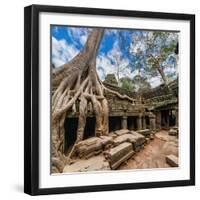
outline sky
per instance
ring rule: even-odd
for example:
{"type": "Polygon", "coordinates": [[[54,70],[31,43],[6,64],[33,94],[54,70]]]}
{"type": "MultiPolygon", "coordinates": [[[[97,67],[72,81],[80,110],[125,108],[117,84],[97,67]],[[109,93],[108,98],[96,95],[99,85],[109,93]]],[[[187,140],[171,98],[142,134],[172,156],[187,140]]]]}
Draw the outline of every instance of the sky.
{"type": "MultiPolygon", "coordinates": [[[[117,79],[117,71],[119,71],[119,78],[128,77],[132,79],[140,73],[137,67],[140,60],[140,64],[142,57],[136,56],[130,53],[130,47],[134,51],[140,48],[145,52],[145,44],[141,42],[133,43],[133,38],[137,38],[138,34],[139,35],[145,32],[141,30],[127,29],[105,29],[103,37],[101,41],[96,60],[96,64],[97,72],[101,80],[105,79],[106,75],[111,73],[116,75],[117,79]]],[[[63,26],[51,25],[52,48],[52,52],[51,61],[54,66],[59,67],[64,64],[68,62],[75,57],[84,46],[86,42],[88,36],[92,30],[92,28],[63,26]]],[[[141,67],[140,74],[146,77],[152,88],[154,88],[162,83],[161,75],[157,74],[153,76],[145,73],[144,67],[141,67]]],[[[169,60],[165,63],[165,67],[164,71],[167,75],[174,74],[170,77],[176,78],[176,74],[177,68],[174,63],[174,62],[169,60]]],[[[145,63],[141,64],[145,66],[145,63]]]]}

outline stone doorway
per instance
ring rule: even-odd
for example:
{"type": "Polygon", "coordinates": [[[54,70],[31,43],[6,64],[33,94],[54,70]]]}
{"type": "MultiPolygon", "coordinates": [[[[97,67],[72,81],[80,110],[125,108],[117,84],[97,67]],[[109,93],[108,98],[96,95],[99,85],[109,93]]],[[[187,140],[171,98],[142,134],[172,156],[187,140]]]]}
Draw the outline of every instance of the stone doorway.
{"type": "Polygon", "coordinates": [[[118,117],[109,117],[109,132],[121,129],[121,117],[117,116],[118,117]]]}
{"type": "Polygon", "coordinates": [[[65,131],[64,146],[64,150],[65,152],[75,143],[76,139],[76,133],[78,126],[78,118],[66,118],[65,121],[64,125],[65,131]]]}
{"type": "Polygon", "coordinates": [[[172,127],[176,125],[176,117],[174,109],[173,111],[172,109],[169,113],[169,126],[172,127]]]}
{"type": "Polygon", "coordinates": [[[148,128],[149,130],[150,126],[150,121],[148,116],[145,116],[146,124],[146,128],[148,128]]]}
{"type": "Polygon", "coordinates": [[[94,137],[95,135],[95,127],[96,121],[95,117],[87,117],[86,122],[86,124],[84,132],[84,138],[82,139],[86,139],[90,137],[94,137]]]}
{"type": "Polygon", "coordinates": [[[165,129],[169,129],[170,124],[169,121],[169,110],[162,110],[161,113],[161,119],[162,119],[161,123],[161,127],[165,129]]]}
{"type": "MultiPolygon", "coordinates": [[[[65,152],[75,143],[76,139],[77,130],[78,126],[78,118],[66,118],[65,121],[64,125],[65,131],[64,148],[64,152],[65,152]]],[[[84,139],[86,139],[90,137],[95,136],[95,125],[96,121],[95,117],[87,117],[86,122],[86,124],[84,132],[84,139]]]]}
{"type": "Polygon", "coordinates": [[[132,116],[128,116],[127,121],[128,125],[128,129],[131,130],[137,130],[137,122],[136,117],[132,116]]]}

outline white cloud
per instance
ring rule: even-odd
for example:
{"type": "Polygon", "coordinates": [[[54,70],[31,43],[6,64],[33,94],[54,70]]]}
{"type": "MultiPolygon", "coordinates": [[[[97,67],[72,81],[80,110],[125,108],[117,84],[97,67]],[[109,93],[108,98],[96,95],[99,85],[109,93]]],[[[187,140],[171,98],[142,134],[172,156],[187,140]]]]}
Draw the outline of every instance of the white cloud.
{"type": "Polygon", "coordinates": [[[113,45],[113,47],[107,54],[108,58],[113,62],[117,64],[120,64],[122,54],[119,48],[117,40],[113,45]]]}
{"type": "Polygon", "coordinates": [[[168,75],[169,74],[177,73],[176,72],[176,68],[170,65],[168,65],[164,68],[163,72],[164,70],[164,73],[168,75]]]}
{"type": "Polygon", "coordinates": [[[58,33],[59,29],[59,27],[58,26],[54,26],[54,29],[53,29],[55,33],[58,33]]]}
{"type": "Polygon", "coordinates": [[[105,35],[116,35],[118,31],[117,29],[106,29],[105,31],[105,35]]]}
{"type": "Polygon", "coordinates": [[[133,44],[132,42],[130,45],[130,52],[136,54],[144,51],[146,47],[144,41],[138,41],[138,42],[133,44]]]}
{"type": "Polygon", "coordinates": [[[152,88],[154,88],[158,86],[163,83],[161,77],[157,76],[156,77],[152,77],[147,80],[150,84],[152,88]]]}
{"type": "Polygon", "coordinates": [[[53,57],[52,59],[52,63],[53,63],[55,67],[59,67],[66,63],[62,58],[57,57],[53,57]]]}
{"type": "MultiPolygon", "coordinates": [[[[97,71],[99,76],[101,80],[104,80],[106,75],[112,73],[110,74],[115,74],[116,77],[117,71],[117,67],[118,67],[116,63],[113,64],[111,61],[113,54],[110,53],[113,52],[115,52],[116,51],[112,49],[109,53],[109,56],[101,55],[100,54],[97,58],[97,63],[96,61],[97,67],[97,71]]],[[[121,59],[120,62],[121,62],[121,66],[124,66],[123,70],[120,74],[120,78],[124,77],[128,77],[131,79],[132,79],[137,75],[139,74],[139,70],[130,71],[132,70],[128,67],[127,68],[129,61],[126,59],[121,59]]],[[[152,88],[154,88],[158,86],[163,83],[161,77],[159,76],[155,76],[157,77],[151,77],[147,80],[150,84],[152,88]]],[[[141,71],[140,73],[142,73],[141,71]]]]}
{"type": "Polygon", "coordinates": [[[84,46],[87,40],[88,36],[86,35],[81,35],[80,37],[80,41],[83,46],[84,46]]]}
{"type": "Polygon", "coordinates": [[[92,30],[88,28],[84,28],[72,27],[74,28],[70,27],[72,28],[67,28],[68,33],[70,37],[74,39],[74,42],[80,41],[80,42],[82,45],[83,47],[85,43],[89,34],[91,31],[92,30]]]}
{"type": "Polygon", "coordinates": [[[56,68],[64,64],[70,60],[78,54],[79,50],[73,45],[69,45],[64,39],[58,40],[54,37],[52,37],[52,61],[56,68]]]}
{"type": "Polygon", "coordinates": [[[89,28],[83,28],[75,27],[67,28],[67,29],[69,37],[73,39],[73,44],[69,44],[65,39],[61,39],[59,40],[54,37],[52,37],[52,61],[56,68],[64,64],[69,61],[78,54],[79,50],[76,47],[76,45],[79,41],[79,45],[81,43],[82,46],[84,46],[87,39],[88,35],[91,31],[91,29],[89,28]]]}
{"type": "Polygon", "coordinates": [[[111,73],[115,73],[116,69],[115,65],[112,64],[110,59],[104,55],[99,55],[96,60],[97,71],[99,75],[101,80],[104,80],[106,75],[111,73]]]}
{"type": "Polygon", "coordinates": [[[135,70],[133,73],[131,70],[128,66],[129,66],[129,60],[126,58],[122,58],[122,54],[119,47],[117,42],[115,42],[112,49],[106,54],[108,55],[99,55],[97,58],[97,63],[96,61],[97,67],[97,71],[99,75],[101,80],[104,80],[106,75],[109,74],[115,74],[116,78],[118,78],[117,75],[118,70],[119,72],[119,78],[126,77],[133,78],[136,74],[135,70]]]}

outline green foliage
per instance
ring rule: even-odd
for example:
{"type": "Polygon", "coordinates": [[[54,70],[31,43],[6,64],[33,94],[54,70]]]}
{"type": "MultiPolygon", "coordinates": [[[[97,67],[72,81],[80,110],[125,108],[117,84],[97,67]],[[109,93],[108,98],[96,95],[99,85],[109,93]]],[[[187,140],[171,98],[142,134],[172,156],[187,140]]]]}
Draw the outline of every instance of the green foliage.
{"type": "Polygon", "coordinates": [[[122,80],[121,79],[122,84],[121,87],[126,90],[132,92],[135,90],[134,84],[133,83],[131,79],[125,78],[122,80]]]}
{"type": "Polygon", "coordinates": [[[149,64],[154,68],[158,67],[159,66],[157,65],[162,66],[164,62],[167,62],[167,59],[171,56],[173,56],[176,49],[176,47],[178,40],[178,35],[175,33],[167,32],[163,32],[155,31],[157,32],[152,32],[148,34],[147,33],[147,37],[145,40],[146,44],[147,60],[148,64],[149,64]]]}
{"type": "Polygon", "coordinates": [[[105,82],[106,82],[113,85],[118,85],[118,83],[114,74],[107,74],[107,76],[105,78],[105,82]]]}
{"type": "Polygon", "coordinates": [[[120,78],[121,86],[122,88],[128,90],[126,91],[135,92],[143,92],[148,90],[152,88],[151,87],[149,83],[148,83],[146,78],[142,77],[139,75],[138,75],[133,78],[135,79],[131,79],[127,77],[125,77],[121,79],[120,78]]]}
{"type": "Polygon", "coordinates": [[[157,76],[160,74],[163,79],[164,83],[166,79],[167,78],[164,77],[170,75],[168,74],[164,74],[164,69],[166,66],[175,67],[177,63],[177,57],[175,54],[176,49],[178,42],[178,33],[171,32],[151,31],[138,31],[135,35],[133,34],[132,38],[132,42],[130,46],[130,52],[135,58],[135,68],[141,70],[145,71],[147,77],[148,76],[157,76]]]}
{"type": "Polygon", "coordinates": [[[151,89],[151,87],[146,78],[143,77],[139,75],[138,75],[134,77],[133,81],[132,81],[135,86],[135,90],[139,92],[143,92],[151,89]]]}

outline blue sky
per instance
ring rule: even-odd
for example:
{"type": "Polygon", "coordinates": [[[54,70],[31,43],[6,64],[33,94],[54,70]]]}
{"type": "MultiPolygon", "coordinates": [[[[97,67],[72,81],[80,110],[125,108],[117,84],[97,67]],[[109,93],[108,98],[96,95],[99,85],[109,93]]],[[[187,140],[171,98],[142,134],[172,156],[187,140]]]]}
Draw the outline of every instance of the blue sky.
{"type": "MultiPolygon", "coordinates": [[[[99,48],[97,57],[96,59],[97,71],[101,80],[105,79],[106,74],[111,73],[115,74],[119,71],[120,78],[125,77],[135,78],[133,77],[138,74],[137,63],[138,58],[130,53],[129,49],[133,36],[136,36],[142,32],[137,30],[131,29],[105,29],[105,31],[99,48]]],[[[78,54],[80,50],[84,47],[86,41],[89,34],[92,30],[92,28],[71,27],[65,26],[59,26],[55,25],[51,26],[52,42],[52,62],[56,68],[69,61],[78,54]]],[[[152,87],[156,87],[158,85],[162,83],[161,77],[158,75],[153,77],[149,76],[147,78],[152,87]]],[[[166,73],[175,73],[177,69],[171,66],[169,60],[167,64],[171,67],[166,68],[166,73]]]]}

